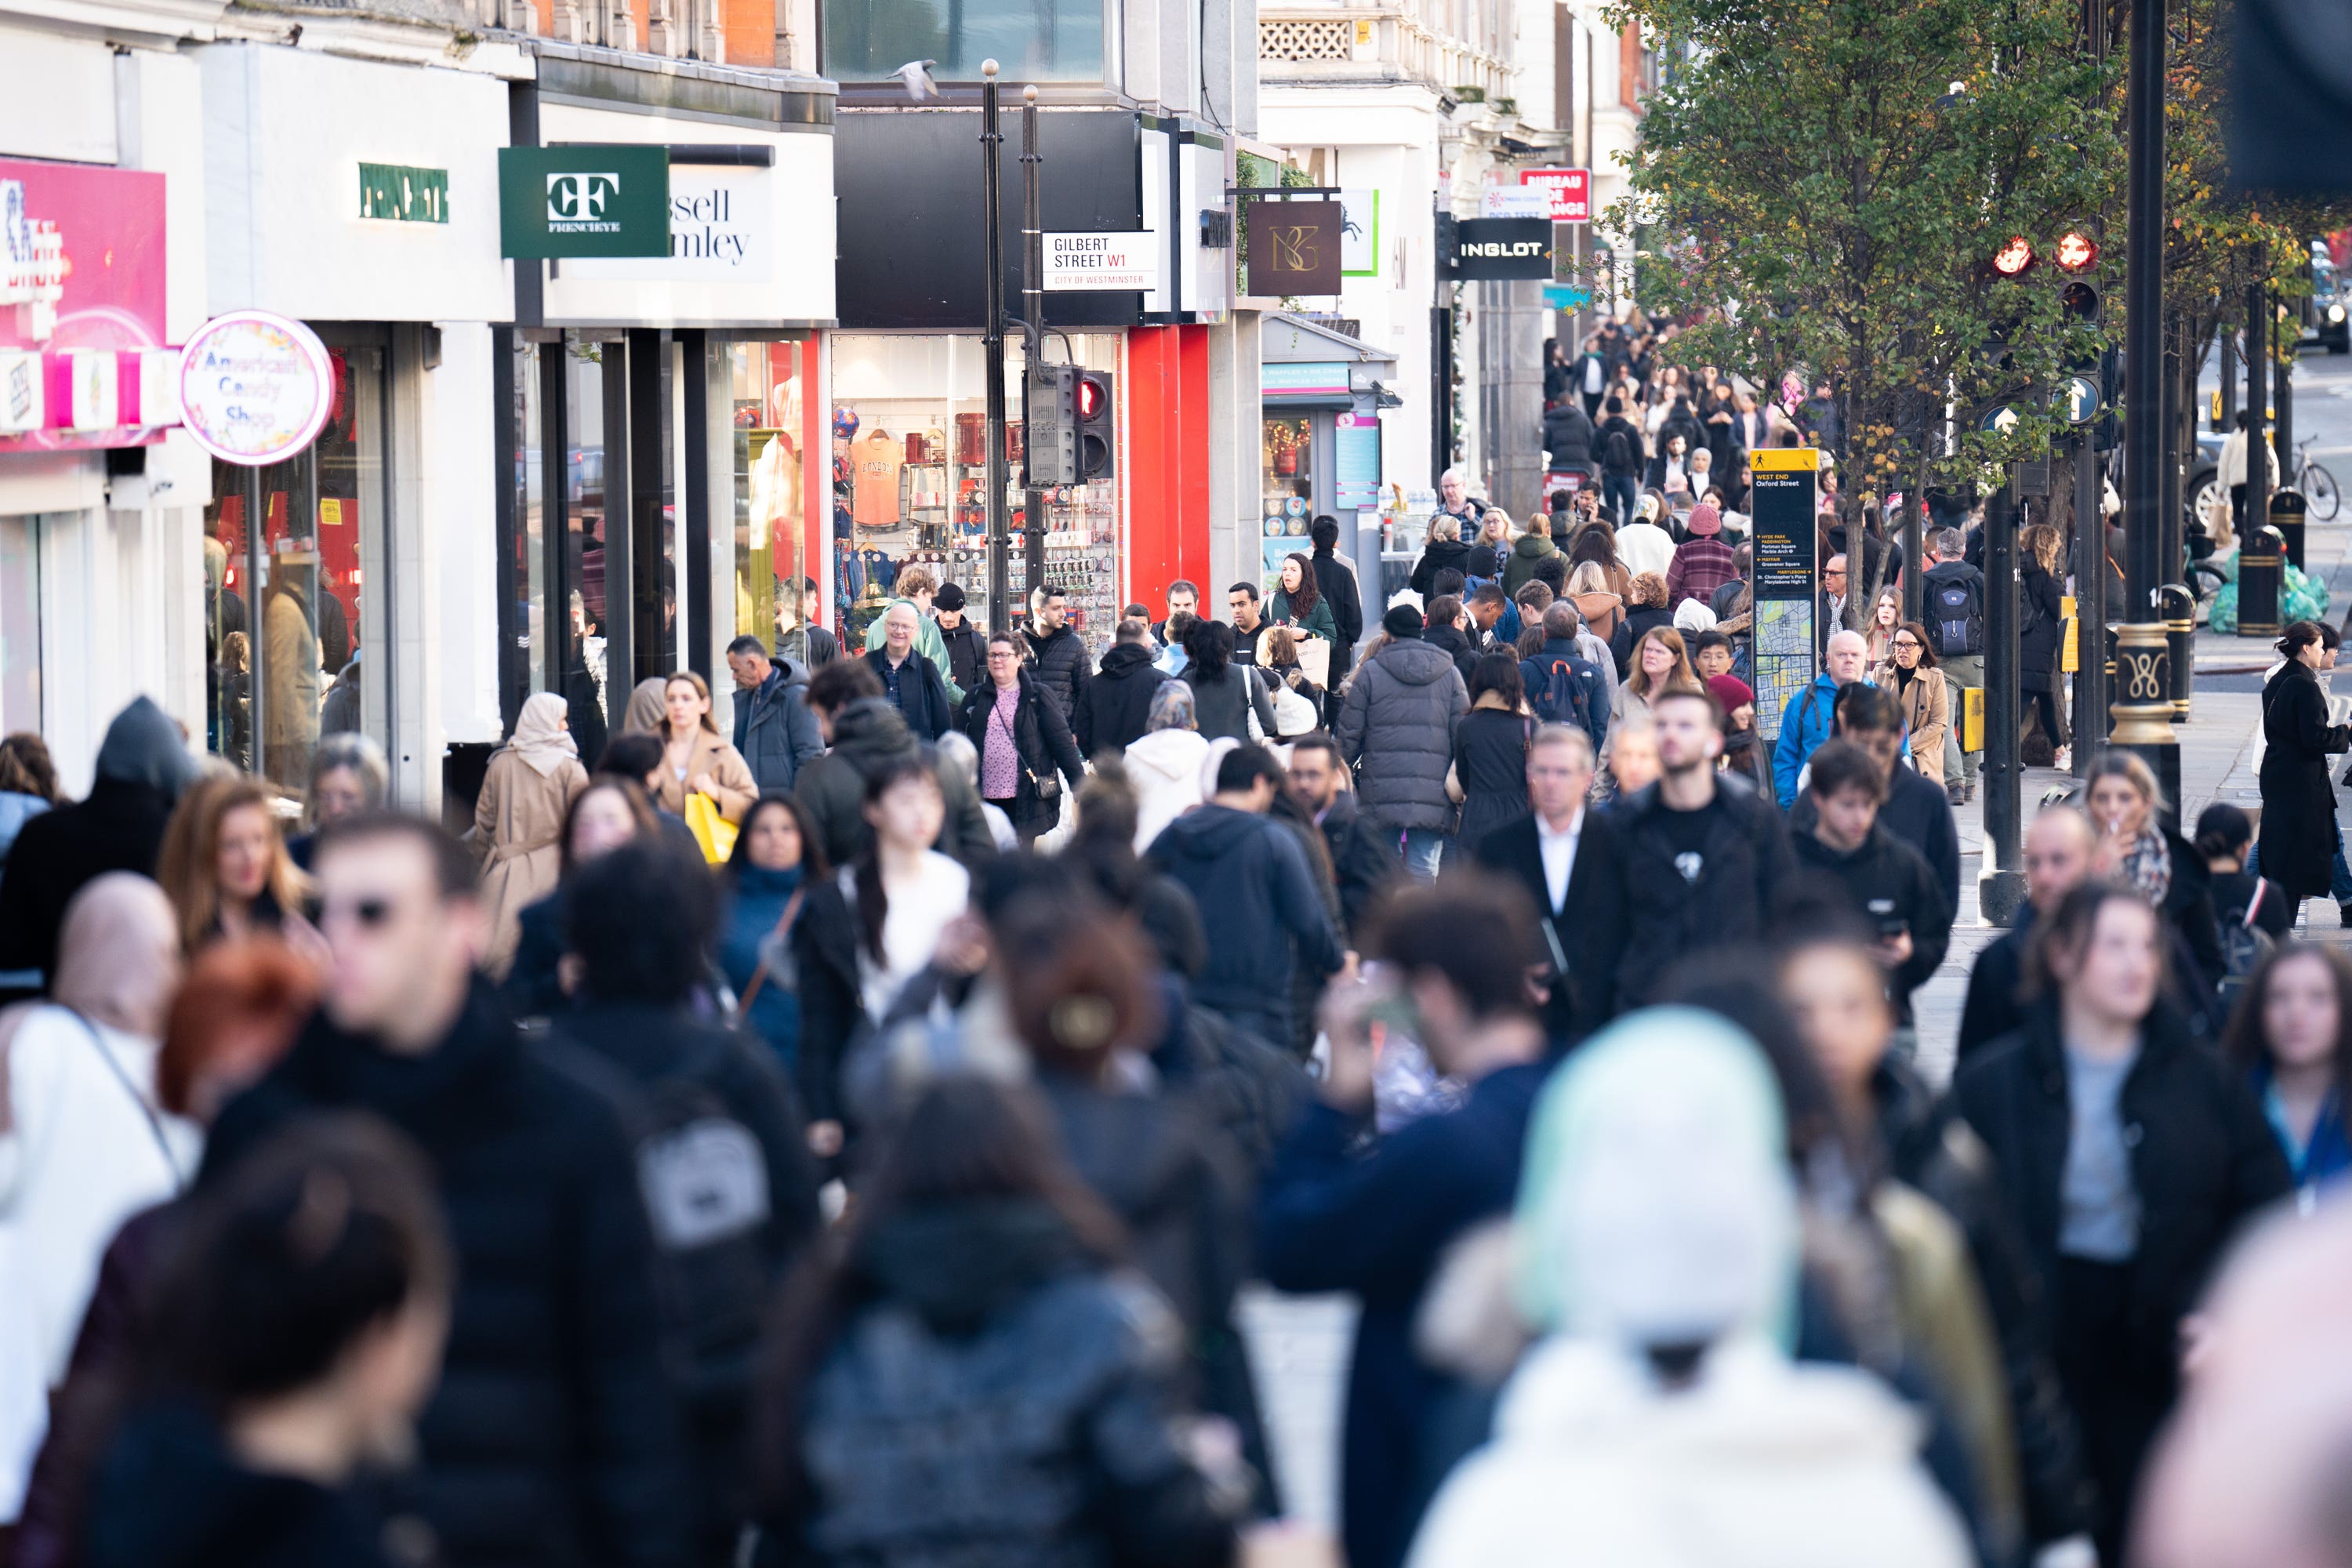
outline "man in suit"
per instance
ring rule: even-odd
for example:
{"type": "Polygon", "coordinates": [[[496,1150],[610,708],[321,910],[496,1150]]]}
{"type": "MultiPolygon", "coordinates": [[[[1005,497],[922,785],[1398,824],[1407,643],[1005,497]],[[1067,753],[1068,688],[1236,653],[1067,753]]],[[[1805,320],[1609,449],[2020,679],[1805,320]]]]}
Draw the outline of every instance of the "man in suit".
{"type": "Polygon", "coordinates": [[[1486,834],[1473,849],[1481,868],[1527,887],[1538,913],[1547,957],[1545,983],[1549,994],[1541,1016],[1551,1049],[1559,1052],[1606,1020],[1591,1014],[1590,997],[1579,994],[1578,977],[1591,961],[1589,934],[1580,916],[1611,852],[1600,817],[1585,806],[1597,765],[1590,735],[1571,724],[1547,723],[1535,730],[1526,759],[1531,814],[1486,834]]]}

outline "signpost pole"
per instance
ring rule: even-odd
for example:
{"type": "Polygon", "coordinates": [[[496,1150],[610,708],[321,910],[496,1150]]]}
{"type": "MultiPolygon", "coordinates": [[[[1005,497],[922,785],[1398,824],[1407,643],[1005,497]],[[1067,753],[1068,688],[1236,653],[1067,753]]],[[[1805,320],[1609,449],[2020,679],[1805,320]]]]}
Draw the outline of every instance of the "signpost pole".
{"type": "Polygon", "coordinates": [[[2019,489],[2013,464],[2008,481],[1988,504],[1985,527],[1985,689],[1983,767],[1985,858],[1979,883],[1979,911],[1988,923],[2005,929],[2012,925],[2024,899],[2025,886],[2020,861],[2021,782],[2020,751],[2020,607],[2018,548],[2019,489]]]}
{"type": "Polygon", "coordinates": [[[1007,475],[1005,452],[1006,417],[1003,360],[1003,259],[1002,244],[997,62],[992,58],[982,62],[982,123],[980,138],[983,154],[984,322],[985,472],[990,616],[992,632],[1009,631],[1007,475]]]}
{"type": "Polygon", "coordinates": [[[1028,428],[1026,388],[1044,363],[1043,293],[1045,266],[1040,218],[1040,167],[1043,160],[1038,149],[1037,88],[1033,84],[1024,87],[1023,116],[1024,149],[1022,156],[1024,190],[1024,559],[1028,589],[1033,591],[1045,582],[1046,497],[1044,490],[1026,481],[1034,468],[1028,428]]]}
{"type": "Polygon", "coordinates": [[[1765,448],[1751,454],[1752,633],[1754,685],[1759,732],[1767,742],[1776,740],[1782,715],[1790,700],[1806,689],[1816,677],[1817,531],[1815,514],[1819,453],[1814,447],[1765,448]]]}

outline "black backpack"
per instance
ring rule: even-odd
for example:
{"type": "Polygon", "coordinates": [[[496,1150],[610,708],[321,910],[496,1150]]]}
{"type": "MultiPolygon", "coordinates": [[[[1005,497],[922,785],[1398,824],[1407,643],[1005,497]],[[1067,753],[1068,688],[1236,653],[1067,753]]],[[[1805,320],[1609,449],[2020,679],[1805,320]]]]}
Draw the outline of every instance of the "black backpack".
{"type": "Polygon", "coordinates": [[[1975,581],[1958,577],[1932,584],[1927,606],[1929,635],[1936,653],[1942,658],[1981,654],[1984,650],[1984,632],[1980,584],[1975,581]]]}
{"type": "Polygon", "coordinates": [[[1634,460],[1631,443],[1624,430],[1620,428],[1609,432],[1603,449],[1604,466],[1612,472],[1628,472],[1633,468],[1634,460]]]}
{"type": "Polygon", "coordinates": [[[1546,671],[1542,686],[1531,693],[1531,709],[1538,721],[1566,723],[1591,733],[1591,703],[1587,688],[1569,658],[1555,656],[1544,661],[1546,671]]]}

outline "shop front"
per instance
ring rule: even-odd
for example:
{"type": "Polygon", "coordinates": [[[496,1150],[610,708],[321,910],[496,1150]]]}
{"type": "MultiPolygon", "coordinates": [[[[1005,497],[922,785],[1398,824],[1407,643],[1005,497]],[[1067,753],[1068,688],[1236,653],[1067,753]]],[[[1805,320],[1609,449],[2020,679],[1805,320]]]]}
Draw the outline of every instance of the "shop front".
{"type": "Polygon", "coordinates": [[[667,255],[519,260],[517,325],[495,334],[503,482],[498,499],[499,707],[509,721],[534,691],[562,692],[584,756],[624,724],[630,692],[638,682],[689,668],[711,682],[721,722],[731,714],[724,647],[740,634],[806,658],[805,625],[824,625],[825,542],[810,524],[831,497],[824,395],[826,329],[834,323],[832,85],[795,72],[734,70],[536,40],[538,82],[516,88],[519,141],[591,167],[600,147],[662,148],[667,153],[667,255]]]}
{"type": "Polygon", "coordinates": [[[1270,317],[1262,332],[1259,559],[1269,593],[1288,553],[1310,552],[1313,519],[1330,515],[1341,524],[1341,548],[1354,554],[1367,580],[1376,580],[1380,543],[1382,450],[1380,409],[1398,405],[1383,381],[1395,374],[1395,358],[1334,330],[1285,313],[1270,317]]]}
{"type": "Polygon", "coordinates": [[[446,744],[496,740],[499,714],[475,668],[489,660],[490,447],[482,411],[490,406],[490,325],[511,313],[512,289],[497,246],[497,151],[506,141],[508,79],[520,63],[509,48],[486,47],[464,68],[389,63],[238,42],[197,49],[207,133],[208,312],[215,322],[254,310],[300,323],[323,349],[314,373],[284,391],[289,411],[310,405],[314,438],[257,467],[215,457],[202,528],[203,742],[208,751],[264,779],[290,802],[304,794],[315,750],[329,736],[356,731],[385,748],[395,802],[428,811],[439,802],[446,744]]]}

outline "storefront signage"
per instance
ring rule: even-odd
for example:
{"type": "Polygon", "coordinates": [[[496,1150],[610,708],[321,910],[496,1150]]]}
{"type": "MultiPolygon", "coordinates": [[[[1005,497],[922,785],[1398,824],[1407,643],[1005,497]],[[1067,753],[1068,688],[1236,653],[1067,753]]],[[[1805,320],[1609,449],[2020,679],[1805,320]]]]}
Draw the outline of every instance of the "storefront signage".
{"type": "Polygon", "coordinates": [[[1549,219],[1550,201],[1547,193],[1517,185],[1494,184],[1484,187],[1481,193],[1481,216],[1488,218],[1532,218],[1549,219]]]}
{"type": "Polygon", "coordinates": [[[1153,290],[1160,286],[1161,248],[1159,231],[1143,230],[1128,232],[1043,234],[1043,289],[1047,292],[1080,290],[1153,290]]]}
{"type": "Polygon", "coordinates": [[[1591,220],[1590,170],[1579,168],[1521,169],[1518,178],[1522,185],[1543,192],[1548,199],[1547,217],[1554,223],[1586,223],[1591,220]]]}
{"type": "Polygon", "coordinates": [[[1339,201],[1286,201],[1258,197],[1244,204],[1244,223],[1248,238],[1247,292],[1253,296],[1334,295],[1341,290],[1345,209],[1339,201]]]}
{"type": "Polygon", "coordinates": [[[1376,510],[1379,505],[1381,456],[1380,422],[1376,414],[1339,414],[1335,416],[1334,462],[1334,498],[1336,508],[1341,513],[1376,510]]]}
{"type": "Polygon", "coordinates": [[[1465,280],[1549,279],[1553,276],[1552,226],[1547,218],[1486,218],[1464,220],[1455,226],[1456,245],[1448,276],[1465,280]]]}
{"type": "Polygon", "coordinates": [[[0,159],[0,452],[84,449],[144,444],[161,439],[159,426],[169,423],[169,397],[141,398],[141,355],[165,345],[165,177],[159,173],[0,159]]]}
{"type": "Polygon", "coordinates": [[[448,221],[448,174],[446,169],[359,163],[360,216],[362,219],[446,225],[448,221]]]}
{"type": "Polygon", "coordinates": [[[1345,362],[1268,363],[1262,365],[1261,393],[1294,395],[1315,395],[1345,396],[1349,394],[1349,367],[1345,362]]]}
{"type": "Polygon", "coordinates": [[[239,310],[214,318],[195,331],[181,355],[180,399],[188,433],[212,456],[234,464],[256,468],[286,459],[310,445],[325,424],[331,410],[334,384],[329,353],[316,334],[301,323],[262,310],[239,310]]]}
{"type": "Polygon", "coordinates": [[[1759,721],[1768,739],[1775,735],[1784,709],[1814,679],[1818,452],[1811,447],[1762,448],[1750,454],[1754,624],[1753,665],[1759,721]]]}
{"type": "Polygon", "coordinates": [[[1380,273],[1380,211],[1378,188],[1347,188],[1339,194],[1343,213],[1342,252],[1342,274],[1348,277],[1377,277],[1380,273]]]}
{"type": "Polygon", "coordinates": [[[499,149],[501,254],[514,258],[670,257],[669,161],[666,146],[604,144],[499,149]]]}
{"type": "Polygon", "coordinates": [[[585,279],[764,282],[771,278],[773,248],[771,195],[774,176],[771,167],[670,163],[667,170],[668,250],[665,256],[578,261],[564,268],[565,276],[585,279]]]}

